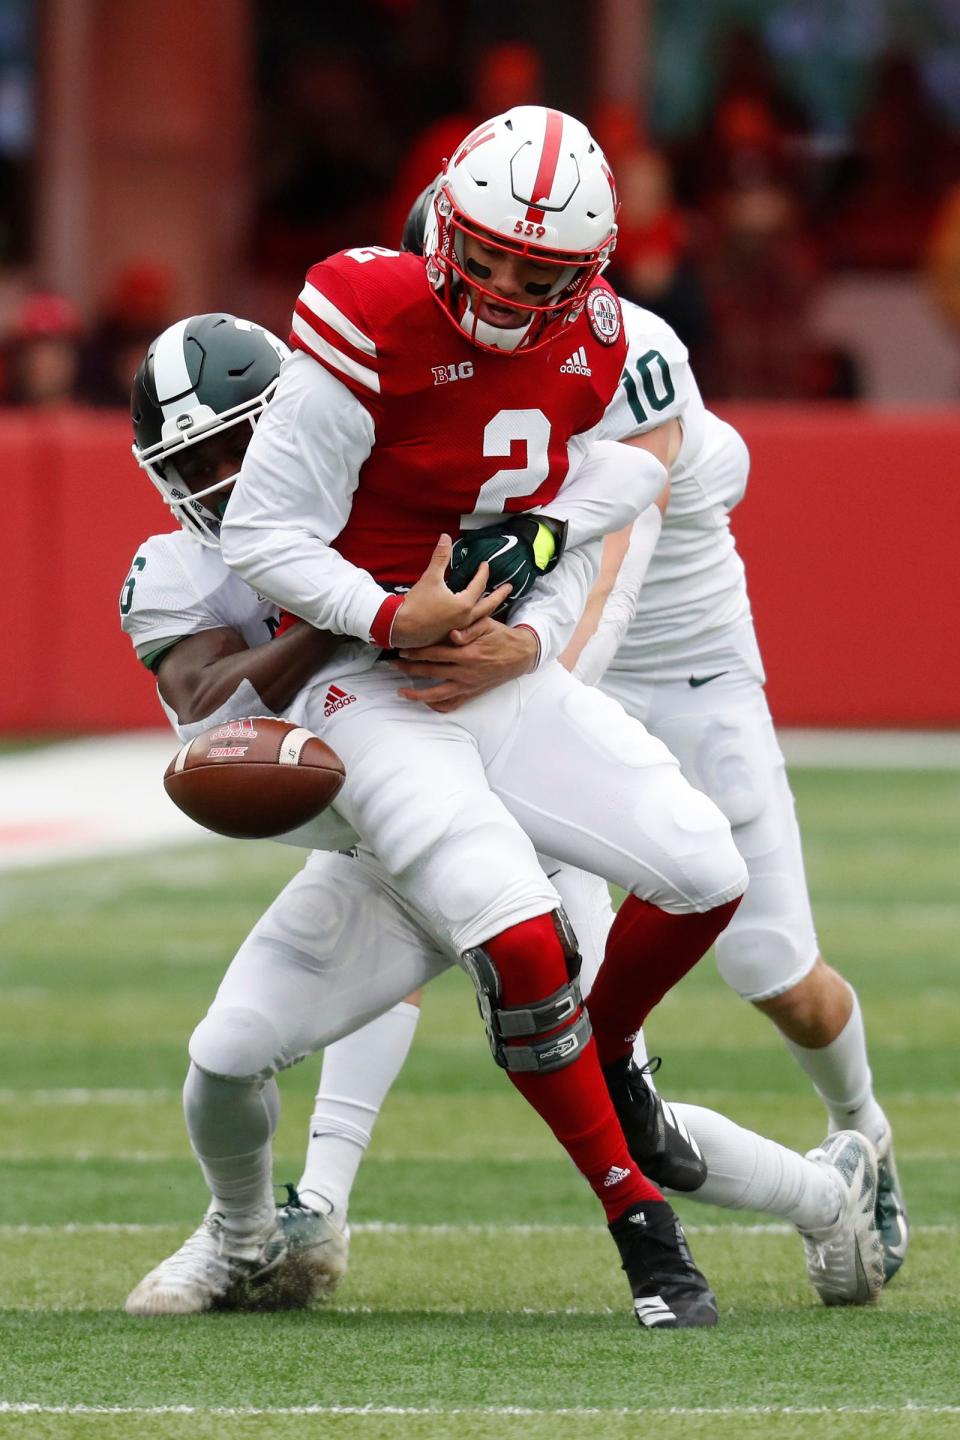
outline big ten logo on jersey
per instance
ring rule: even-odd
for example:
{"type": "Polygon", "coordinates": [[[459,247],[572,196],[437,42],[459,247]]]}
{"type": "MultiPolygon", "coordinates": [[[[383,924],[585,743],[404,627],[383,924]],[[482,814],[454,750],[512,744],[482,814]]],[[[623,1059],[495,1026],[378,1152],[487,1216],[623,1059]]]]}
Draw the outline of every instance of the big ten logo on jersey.
{"type": "Polygon", "coordinates": [[[434,385],[441,385],[458,380],[471,378],[474,374],[473,361],[466,360],[456,364],[443,365],[431,367],[434,378],[434,385]]]}

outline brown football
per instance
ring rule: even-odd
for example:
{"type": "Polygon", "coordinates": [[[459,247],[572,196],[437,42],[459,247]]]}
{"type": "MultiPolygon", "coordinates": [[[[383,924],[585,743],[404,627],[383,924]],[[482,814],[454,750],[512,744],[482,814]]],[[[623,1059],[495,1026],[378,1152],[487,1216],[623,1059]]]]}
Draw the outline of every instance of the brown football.
{"type": "Polygon", "coordinates": [[[249,717],[217,725],[184,745],[172,759],[164,775],[164,786],[171,799],[189,817],[207,829],[232,838],[268,838],[286,833],[312,820],[334,800],[346,776],[341,760],[325,743],[308,730],[277,718],[249,717]]]}

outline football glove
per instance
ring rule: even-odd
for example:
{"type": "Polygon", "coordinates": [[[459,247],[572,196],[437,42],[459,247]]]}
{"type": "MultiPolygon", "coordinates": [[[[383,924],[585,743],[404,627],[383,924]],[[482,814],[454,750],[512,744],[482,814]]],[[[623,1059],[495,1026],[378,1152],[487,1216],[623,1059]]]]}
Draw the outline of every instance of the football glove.
{"type": "Polygon", "coordinates": [[[545,515],[519,514],[515,516],[505,516],[493,524],[463,533],[454,543],[446,583],[453,592],[461,592],[473,578],[480,564],[485,561],[489,567],[488,594],[504,583],[512,584],[511,594],[495,613],[498,617],[529,592],[539,577],[551,571],[560,559],[566,538],[567,523],[545,515]]]}

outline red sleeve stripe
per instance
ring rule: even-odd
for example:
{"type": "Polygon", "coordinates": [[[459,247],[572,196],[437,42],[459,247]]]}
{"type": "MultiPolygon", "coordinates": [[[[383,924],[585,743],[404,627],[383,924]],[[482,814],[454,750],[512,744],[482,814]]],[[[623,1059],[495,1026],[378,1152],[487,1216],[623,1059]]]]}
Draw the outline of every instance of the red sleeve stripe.
{"type": "Polygon", "coordinates": [[[326,339],[304,317],[297,308],[292,316],[292,339],[316,359],[374,393],[380,394],[380,379],[375,371],[361,364],[326,339]]]}
{"type": "Polygon", "coordinates": [[[347,340],[323,319],[309,309],[301,298],[295,303],[295,316],[299,316],[307,326],[347,359],[364,368],[376,369],[375,357],[371,357],[347,340]]]}
{"type": "Polygon", "coordinates": [[[324,293],[307,280],[298,299],[310,317],[315,317],[327,325],[357,350],[372,356],[377,354],[375,342],[329,300],[324,293]]]}

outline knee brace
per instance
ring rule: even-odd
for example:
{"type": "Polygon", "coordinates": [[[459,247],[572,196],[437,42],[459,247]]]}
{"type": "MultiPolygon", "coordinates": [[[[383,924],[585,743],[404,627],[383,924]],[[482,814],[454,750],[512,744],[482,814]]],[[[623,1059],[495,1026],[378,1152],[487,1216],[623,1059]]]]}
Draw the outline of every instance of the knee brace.
{"type": "Polygon", "coordinates": [[[272,1024],[256,1010],[227,1006],[219,1007],[215,1005],[195,1029],[189,1043],[190,1058],[198,1069],[217,1079],[238,1083],[264,1081],[275,1075],[279,1067],[280,1040],[272,1024]]]}
{"type": "Polygon", "coordinates": [[[481,946],[464,951],[460,961],[476,986],[479,1010],[484,1022],[493,1057],[498,1066],[511,1071],[548,1072],[564,1068],[578,1057],[591,1035],[590,1021],[583,1004],[579,983],[580,957],[572,930],[562,910],[552,912],[554,923],[567,966],[567,981],[552,994],[535,1004],[507,1007],[501,1005],[502,986],[499,972],[490,954],[481,946]],[[527,1044],[508,1044],[512,1040],[526,1040],[527,1044]]]}

